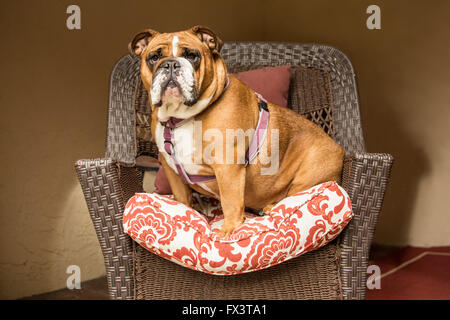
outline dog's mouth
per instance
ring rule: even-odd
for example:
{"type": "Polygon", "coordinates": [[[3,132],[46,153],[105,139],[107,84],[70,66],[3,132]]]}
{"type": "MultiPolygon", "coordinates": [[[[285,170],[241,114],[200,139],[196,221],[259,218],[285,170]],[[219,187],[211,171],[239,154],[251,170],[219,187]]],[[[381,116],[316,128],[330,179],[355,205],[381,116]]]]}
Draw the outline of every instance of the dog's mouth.
{"type": "Polygon", "coordinates": [[[169,79],[169,80],[162,84],[162,87],[163,97],[183,97],[180,86],[174,79],[169,79]]]}
{"type": "Polygon", "coordinates": [[[156,106],[160,106],[166,101],[172,100],[177,100],[182,101],[183,104],[187,106],[191,106],[195,104],[197,100],[197,98],[195,94],[192,95],[192,99],[188,99],[183,93],[181,86],[178,81],[173,78],[168,78],[165,82],[161,84],[161,91],[162,93],[160,103],[156,106]]]}
{"type": "Polygon", "coordinates": [[[174,79],[171,76],[159,85],[160,88],[159,101],[153,104],[158,107],[162,106],[165,101],[176,100],[181,101],[185,100],[185,99],[182,92],[180,84],[174,79]]]}

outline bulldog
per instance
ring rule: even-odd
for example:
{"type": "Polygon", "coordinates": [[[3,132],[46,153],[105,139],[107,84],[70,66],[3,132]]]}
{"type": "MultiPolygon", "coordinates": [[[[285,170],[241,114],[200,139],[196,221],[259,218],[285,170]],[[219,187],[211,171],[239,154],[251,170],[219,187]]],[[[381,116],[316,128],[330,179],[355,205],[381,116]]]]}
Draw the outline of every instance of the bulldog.
{"type": "Polygon", "coordinates": [[[176,200],[192,208],[192,190],[220,200],[224,216],[224,222],[217,234],[228,237],[244,221],[246,208],[267,212],[283,198],[298,193],[323,182],[333,180],[340,183],[344,154],[344,150],[318,126],[291,110],[266,101],[237,78],[227,72],[225,61],[219,53],[223,43],[211,29],[199,25],[187,30],[171,33],[162,33],[149,29],[135,35],[129,45],[130,52],[141,59],[140,75],[148,94],[152,110],[151,131],[160,153],[160,161],[176,200]],[[270,159],[277,162],[276,170],[267,174],[262,172],[268,167],[267,158],[270,153],[270,159]],[[230,133],[245,133],[244,139],[230,133]],[[215,141],[214,148],[210,146],[215,141]],[[260,156],[264,151],[265,157],[260,156]]]}

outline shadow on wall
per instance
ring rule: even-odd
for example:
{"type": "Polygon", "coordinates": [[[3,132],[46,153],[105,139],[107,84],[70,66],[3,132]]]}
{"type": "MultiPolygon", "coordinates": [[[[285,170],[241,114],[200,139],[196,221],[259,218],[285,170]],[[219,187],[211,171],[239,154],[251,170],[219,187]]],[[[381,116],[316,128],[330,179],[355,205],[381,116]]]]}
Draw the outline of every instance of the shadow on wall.
{"type": "MultiPolygon", "coordinates": [[[[430,162],[425,152],[415,140],[403,130],[402,125],[401,115],[396,114],[394,106],[384,106],[380,108],[370,108],[370,117],[380,120],[374,130],[383,131],[383,137],[392,137],[389,139],[384,138],[382,143],[377,142],[378,146],[382,145],[382,147],[372,148],[367,149],[376,152],[386,152],[390,153],[394,156],[395,160],[390,180],[383,205],[375,232],[374,241],[390,245],[402,245],[408,243],[413,215],[417,197],[419,197],[419,186],[418,182],[425,176],[430,169],[430,162]]],[[[374,131],[367,129],[367,136],[371,135],[374,131]]],[[[371,125],[375,125],[374,120],[370,120],[371,125]]]]}

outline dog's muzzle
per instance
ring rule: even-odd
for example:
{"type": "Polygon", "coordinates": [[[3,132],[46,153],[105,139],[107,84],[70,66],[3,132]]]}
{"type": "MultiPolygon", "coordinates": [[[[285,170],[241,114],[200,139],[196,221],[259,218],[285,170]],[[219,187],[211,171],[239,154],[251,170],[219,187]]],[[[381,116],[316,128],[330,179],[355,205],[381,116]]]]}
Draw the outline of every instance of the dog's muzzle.
{"type": "Polygon", "coordinates": [[[187,106],[192,106],[197,100],[197,96],[195,92],[193,73],[190,63],[181,58],[177,58],[173,59],[167,59],[161,63],[156,71],[153,83],[154,85],[152,90],[157,96],[157,102],[152,104],[156,106],[162,106],[162,97],[167,91],[169,93],[178,91],[180,95],[184,97],[184,104],[187,106]]]}

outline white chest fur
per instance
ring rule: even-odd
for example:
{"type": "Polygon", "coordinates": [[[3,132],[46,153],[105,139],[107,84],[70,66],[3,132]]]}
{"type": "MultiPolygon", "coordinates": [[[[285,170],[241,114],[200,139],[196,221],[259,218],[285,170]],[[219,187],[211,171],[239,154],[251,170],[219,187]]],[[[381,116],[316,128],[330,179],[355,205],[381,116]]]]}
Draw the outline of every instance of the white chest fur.
{"type": "MultiPolygon", "coordinates": [[[[188,174],[198,174],[202,166],[199,164],[194,163],[195,146],[194,141],[194,120],[193,118],[179,127],[173,129],[173,138],[172,142],[175,147],[175,154],[178,160],[183,166],[183,167],[188,174]]],[[[177,173],[177,169],[172,158],[164,149],[164,139],[163,135],[164,131],[164,127],[158,122],[155,130],[156,142],[159,151],[164,157],[168,165],[177,173]]]]}
{"type": "MultiPolygon", "coordinates": [[[[174,129],[174,137],[172,142],[175,147],[175,153],[178,160],[182,165],[185,171],[190,175],[200,174],[199,173],[203,165],[194,162],[196,152],[200,152],[203,150],[195,150],[196,146],[194,142],[194,119],[192,119],[181,126],[174,129]]],[[[178,174],[176,167],[172,158],[165,150],[164,145],[164,139],[163,135],[164,131],[164,127],[158,122],[155,131],[156,139],[155,139],[160,153],[165,159],[168,165],[178,174]]],[[[218,199],[220,198],[218,194],[208,187],[206,183],[197,183],[197,185],[212,194],[218,199]]]]}

